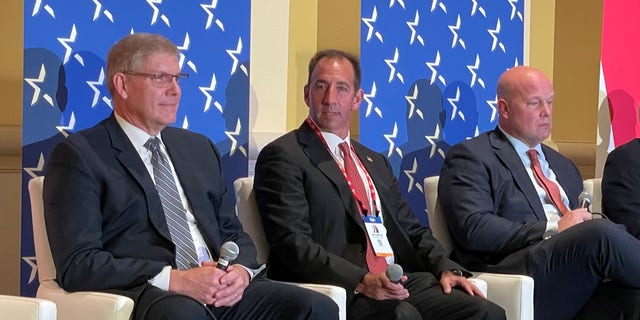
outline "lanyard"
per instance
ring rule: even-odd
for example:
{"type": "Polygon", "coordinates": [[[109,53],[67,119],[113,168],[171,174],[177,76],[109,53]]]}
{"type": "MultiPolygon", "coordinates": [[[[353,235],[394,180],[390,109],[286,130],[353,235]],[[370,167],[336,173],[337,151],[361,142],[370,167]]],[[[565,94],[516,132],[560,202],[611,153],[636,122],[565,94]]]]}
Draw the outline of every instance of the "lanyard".
{"type": "MultiPolygon", "coordinates": [[[[365,179],[367,183],[372,203],[373,203],[373,211],[377,217],[379,212],[376,199],[374,186],[372,181],[368,173],[364,168],[364,166],[358,157],[351,157],[352,159],[356,159],[361,169],[362,168],[364,173],[365,179]]],[[[353,183],[352,183],[350,178],[347,174],[343,165],[342,165],[335,159],[342,174],[348,183],[353,196],[355,199],[360,209],[364,216],[367,216],[367,212],[363,206],[362,198],[361,200],[353,187],[353,183]]],[[[330,153],[333,154],[318,127],[308,116],[305,121],[309,125],[319,138],[330,153]]],[[[351,150],[351,154],[355,153],[354,148],[349,144],[351,150]]]]}

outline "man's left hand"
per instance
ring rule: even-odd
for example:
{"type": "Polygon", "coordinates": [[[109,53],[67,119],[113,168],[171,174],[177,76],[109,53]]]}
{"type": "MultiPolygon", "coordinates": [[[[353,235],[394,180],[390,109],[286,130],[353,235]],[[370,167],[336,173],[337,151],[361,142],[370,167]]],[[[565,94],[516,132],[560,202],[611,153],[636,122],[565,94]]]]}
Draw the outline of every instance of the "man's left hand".
{"type": "Polygon", "coordinates": [[[241,300],[244,292],[250,281],[250,277],[247,270],[239,265],[231,265],[226,269],[226,274],[219,278],[219,282],[224,287],[218,290],[214,295],[214,307],[220,307],[225,306],[227,307],[232,306],[241,300]]]}
{"type": "Polygon", "coordinates": [[[479,288],[478,288],[464,277],[455,275],[450,271],[446,271],[441,274],[440,283],[445,294],[450,294],[452,289],[452,288],[456,287],[460,288],[468,294],[472,296],[477,295],[481,297],[486,298],[479,288]]]}

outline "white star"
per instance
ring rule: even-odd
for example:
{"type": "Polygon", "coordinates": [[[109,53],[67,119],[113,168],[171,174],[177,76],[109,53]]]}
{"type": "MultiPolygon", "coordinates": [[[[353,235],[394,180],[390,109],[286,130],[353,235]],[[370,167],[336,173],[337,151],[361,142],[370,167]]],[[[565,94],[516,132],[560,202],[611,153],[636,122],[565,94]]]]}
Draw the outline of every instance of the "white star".
{"type": "Polygon", "coordinates": [[[409,181],[407,187],[407,193],[411,192],[412,188],[413,190],[414,181],[415,181],[413,176],[417,171],[418,166],[417,165],[417,158],[414,158],[413,160],[412,169],[404,170],[403,170],[406,176],[408,177],[409,181]]]}
{"type": "Polygon", "coordinates": [[[441,2],[437,0],[432,0],[432,4],[431,7],[430,12],[433,12],[436,8],[436,6],[440,7],[440,8],[443,12],[447,13],[447,9],[445,5],[441,2]]]}
{"type": "Polygon", "coordinates": [[[477,0],[471,0],[473,4],[471,15],[471,16],[475,15],[476,11],[479,11],[486,19],[486,13],[483,7],[478,5],[478,4],[477,0]]]}
{"type": "MultiPolygon", "coordinates": [[[[179,65],[182,70],[184,63],[186,59],[186,55],[182,52],[184,51],[188,51],[190,47],[190,39],[188,31],[187,33],[186,31],[184,40],[182,45],[176,47],[180,50],[179,59],[179,65]]],[[[192,60],[188,60],[187,64],[190,68],[192,70],[196,73],[197,73],[197,67],[193,61],[192,60]]]]}
{"type": "Polygon", "coordinates": [[[405,100],[409,103],[410,107],[408,118],[409,119],[411,119],[414,113],[418,114],[418,116],[422,119],[424,119],[422,111],[415,106],[415,101],[419,93],[419,90],[417,84],[413,86],[413,92],[411,96],[405,96],[405,100]]]}
{"type": "MultiPolygon", "coordinates": [[[[460,90],[459,85],[456,90],[456,94],[454,98],[447,98],[447,100],[452,107],[453,108],[450,121],[451,120],[454,120],[455,117],[458,112],[458,107],[456,103],[459,102],[460,96],[460,90]]],[[[460,111],[460,116],[463,121],[464,121],[464,116],[460,111]]]]}
{"type": "Polygon", "coordinates": [[[520,20],[523,21],[523,17],[521,12],[517,11],[517,9],[515,4],[516,2],[517,4],[518,0],[508,0],[509,5],[512,7],[511,13],[510,20],[513,20],[516,14],[517,14],[520,20]]]}
{"type": "MultiPolygon", "coordinates": [[[[146,0],[146,1],[152,9],[153,10],[153,14],[150,25],[154,25],[157,21],[159,13],[159,10],[156,4],[162,4],[162,0],[146,0]]],[[[167,16],[163,14],[160,17],[166,25],[170,27],[170,22],[167,16]]]]}
{"type": "MultiPolygon", "coordinates": [[[[213,21],[214,13],[213,15],[212,9],[216,9],[217,5],[217,0],[212,0],[210,5],[204,4],[205,3],[201,4],[200,5],[207,14],[207,21],[206,23],[205,30],[207,30],[210,28],[213,21]]],[[[215,22],[218,27],[223,31],[224,31],[224,25],[222,21],[216,18],[215,22]]]]}
{"type": "Polygon", "coordinates": [[[100,86],[104,85],[105,73],[104,75],[104,70],[101,66],[99,77],[97,81],[86,81],[86,82],[93,91],[94,95],[91,107],[94,108],[97,104],[100,97],[100,90],[95,86],[100,86]]]}
{"type": "Polygon", "coordinates": [[[440,58],[439,49],[436,54],[435,61],[433,62],[426,62],[427,67],[432,71],[431,79],[430,80],[430,84],[433,84],[437,78],[442,84],[446,86],[446,82],[444,77],[442,75],[438,75],[438,73],[435,67],[438,67],[440,64],[440,58]]]}
{"type": "MultiPolygon", "coordinates": [[[[211,103],[213,99],[210,93],[209,92],[214,92],[217,84],[216,75],[214,74],[216,73],[212,74],[211,82],[209,87],[199,87],[199,89],[206,97],[206,101],[205,105],[204,110],[203,112],[207,112],[210,109],[211,103]]],[[[223,113],[222,106],[218,101],[214,101],[214,106],[221,112],[219,113],[223,113]]]]}
{"type": "MultiPolygon", "coordinates": [[[[232,75],[236,72],[238,65],[239,60],[238,59],[236,55],[240,54],[242,53],[242,49],[243,47],[241,37],[240,38],[239,36],[237,45],[235,50],[227,49],[226,51],[233,61],[232,68],[230,74],[232,75]]],[[[249,75],[245,65],[240,65],[240,69],[242,70],[245,75],[249,75]]]]}
{"type": "MultiPolygon", "coordinates": [[[[440,138],[440,131],[439,124],[436,124],[434,135],[430,136],[425,136],[426,140],[428,141],[431,146],[431,148],[429,156],[430,160],[434,155],[437,149],[437,144],[435,140],[440,138]]],[[[443,154],[442,150],[438,150],[441,155],[443,154]]]]}
{"type": "Polygon", "coordinates": [[[33,178],[35,178],[39,176],[34,172],[40,172],[42,171],[44,167],[45,161],[43,153],[40,153],[39,159],[37,164],[36,167],[26,167],[22,169],[27,173],[27,174],[33,178]]]}
{"type": "Polygon", "coordinates": [[[497,108],[496,106],[498,102],[497,96],[495,96],[494,100],[486,100],[487,105],[488,104],[492,111],[490,122],[494,122],[496,117],[497,112],[497,108]]]}
{"type": "Polygon", "coordinates": [[[65,49],[65,54],[63,64],[67,63],[70,57],[72,50],[71,46],[67,43],[74,43],[76,39],[77,34],[75,24],[72,24],[72,29],[69,38],[63,38],[61,37],[57,38],[57,39],[65,49]]]}
{"type": "Polygon", "coordinates": [[[483,88],[485,88],[486,90],[485,85],[483,79],[477,76],[476,70],[479,68],[480,64],[480,59],[478,54],[476,55],[475,64],[473,65],[468,65],[466,66],[472,75],[472,77],[470,87],[474,88],[473,87],[477,81],[483,88]]]}
{"type": "MultiPolygon", "coordinates": [[[[377,19],[377,11],[376,6],[374,6],[371,18],[362,18],[363,23],[368,27],[368,29],[366,41],[370,41],[371,38],[374,33],[374,28],[372,23],[375,23],[377,19]]],[[[382,44],[384,42],[382,36],[379,32],[375,31],[375,35],[382,44]]]]}
{"type": "MultiPolygon", "coordinates": [[[[42,89],[35,83],[43,83],[46,77],[46,67],[42,64],[37,78],[25,78],[25,82],[27,82],[34,90],[32,97],[30,106],[34,106],[38,102],[42,89]]],[[[46,101],[52,106],[54,106],[53,100],[50,95],[45,93],[41,97],[46,101]]]]}
{"type": "MultiPolygon", "coordinates": [[[[42,4],[43,0],[36,0],[34,4],[34,7],[32,11],[32,17],[37,15],[42,7],[42,4]]],[[[55,13],[52,7],[47,4],[48,5],[44,5],[44,8],[47,13],[52,17],[55,18],[55,13]]]]}
{"type": "MultiPolygon", "coordinates": [[[[93,21],[96,21],[99,17],[102,9],[102,5],[99,0],[92,0],[93,2],[96,6],[96,8],[94,12],[93,21]]],[[[105,9],[103,12],[106,17],[113,23],[114,22],[113,17],[110,11],[105,9]]]]}
{"type": "Polygon", "coordinates": [[[397,122],[394,122],[394,126],[393,131],[391,134],[383,134],[384,137],[389,143],[388,157],[390,157],[395,148],[396,153],[402,157],[402,153],[400,149],[401,148],[395,147],[395,144],[393,140],[397,137],[397,122]]]}
{"type": "Polygon", "coordinates": [[[37,273],[37,262],[36,257],[32,256],[28,257],[22,257],[23,262],[24,261],[30,266],[31,270],[28,282],[28,284],[30,284],[36,279],[37,273]]]}
{"type": "Polygon", "coordinates": [[[405,7],[404,1],[402,0],[390,0],[389,7],[389,8],[394,7],[392,6],[396,3],[394,2],[398,2],[403,9],[407,9],[405,7]]]}
{"type": "Polygon", "coordinates": [[[247,154],[245,149],[242,145],[238,147],[238,143],[236,138],[234,137],[239,135],[240,134],[241,126],[240,117],[239,119],[238,117],[236,126],[235,131],[231,132],[232,131],[226,131],[224,132],[227,137],[232,141],[232,145],[229,154],[230,156],[234,154],[236,150],[240,150],[240,151],[246,158],[247,154]]]}
{"type": "Polygon", "coordinates": [[[187,115],[185,115],[183,121],[183,123],[181,127],[184,129],[189,129],[189,123],[187,115]]]}
{"type": "Polygon", "coordinates": [[[466,50],[466,46],[464,40],[460,38],[457,32],[460,29],[461,23],[460,15],[458,15],[456,25],[449,25],[448,27],[450,31],[451,31],[453,35],[452,44],[451,48],[454,48],[457,43],[459,43],[466,50]]]}
{"type": "Polygon", "coordinates": [[[487,29],[488,33],[489,33],[493,40],[491,50],[492,52],[495,51],[497,45],[498,46],[502,49],[502,51],[506,53],[506,50],[504,44],[498,40],[497,34],[499,34],[501,29],[501,25],[499,17],[497,21],[496,28],[494,29],[487,29]]]}
{"type": "Polygon", "coordinates": [[[419,23],[419,13],[416,9],[415,17],[413,22],[409,21],[406,22],[411,31],[410,45],[412,45],[415,40],[417,39],[420,44],[425,45],[424,42],[423,37],[422,39],[421,35],[417,34],[415,27],[417,27],[419,23]]]}
{"type": "Polygon", "coordinates": [[[384,59],[385,62],[390,69],[390,72],[388,81],[390,84],[394,77],[394,75],[404,84],[404,80],[402,74],[396,71],[396,69],[395,64],[398,62],[399,56],[398,48],[396,46],[394,56],[392,59],[384,59]]]}
{"type": "Polygon", "coordinates": [[[366,113],[365,114],[365,118],[368,118],[371,113],[372,109],[378,114],[380,118],[384,118],[382,116],[382,112],[378,107],[373,105],[371,98],[375,98],[377,90],[375,81],[374,81],[370,92],[369,94],[365,93],[364,92],[363,98],[367,103],[366,113]]]}
{"type": "Polygon", "coordinates": [[[67,129],[69,131],[73,131],[75,128],[75,116],[74,112],[72,112],[70,117],[69,124],[66,126],[56,126],[56,128],[65,138],[69,136],[69,133],[67,133],[67,129]]]}

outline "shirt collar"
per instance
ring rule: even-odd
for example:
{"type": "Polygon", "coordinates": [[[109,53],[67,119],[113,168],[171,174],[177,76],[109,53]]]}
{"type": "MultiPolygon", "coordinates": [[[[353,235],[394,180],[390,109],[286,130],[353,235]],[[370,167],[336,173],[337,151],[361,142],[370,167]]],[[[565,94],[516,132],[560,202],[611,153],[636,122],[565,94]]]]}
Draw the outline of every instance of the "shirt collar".
{"type": "Polygon", "coordinates": [[[499,126],[498,127],[499,129],[507,138],[516,151],[519,157],[524,160],[527,160],[523,162],[529,162],[529,158],[526,152],[531,149],[535,149],[538,153],[538,157],[545,159],[544,153],[542,152],[541,143],[537,144],[536,146],[532,148],[528,146],[523,142],[515,137],[511,135],[499,126]]]}
{"type": "MultiPolygon", "coordinates": [[[[146,146],[145,148],[144,145],[152,136],[143,130],[135,126],[120,116],[119,116],[117,112],[114,112],[116,120],[134,146],[136,150],[146,150],[146,146]]],[[[156,136],[159,138],[162,144],[161,132],[156,136]]]]}

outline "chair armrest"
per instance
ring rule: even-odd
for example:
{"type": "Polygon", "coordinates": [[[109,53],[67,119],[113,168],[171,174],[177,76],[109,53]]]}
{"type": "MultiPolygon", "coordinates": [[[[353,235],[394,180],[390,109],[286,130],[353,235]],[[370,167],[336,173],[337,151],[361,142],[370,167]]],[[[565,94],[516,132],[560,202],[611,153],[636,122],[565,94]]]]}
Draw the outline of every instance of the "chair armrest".
{"type": "Polygon", "coordinates": [[[486,296],[487,294],[488,289],[488,285],[486,281],[482,279],[476,278],[469,278],[468,280],[477,287],[479,288],[482,293],[486,296]]]}
{"type": "Polygon", "coordinates": [[[338,305],[339,309],[339,320],[346,320],[346,292],[344,288],[336,286],[330,285],[321,284],[303,283],[299,283],[285,282],[287,283],[308,289],[321,293],[331,298],[338,305]]]}
{"type": "Polygon", "coordinates": [[[98,292],[76,292],[70,293],[65,291],[54,281],[47,281],[40,283],[36,297],[53,301],[57,306],[58,318],[68,320],[83,320],[87,319],[89,314],[91,320],[128,320],[131,314],[134,305],[133,300],[127,297],[113,294],[98,292]]]}
{"type": "Polygon", "coordinates": [[[14,319],[37,320],[56,320],[56,305],[51,301],[35,298],[12,296],[4,295],[0,295],[0,309],[2,313],[0,316],[4,319],[14,319]]]}
{"type": "Polygon", "coordinates": [[[507,319],[522,320],[533,320],[534,308],[533,309],[534,282],[532,278],[528,276],[511,274],[475,273],[475,277],[486,281],[488,285],[488,292],[487,296],[489,300],[504,308],[506,312],[507,319]]]}

